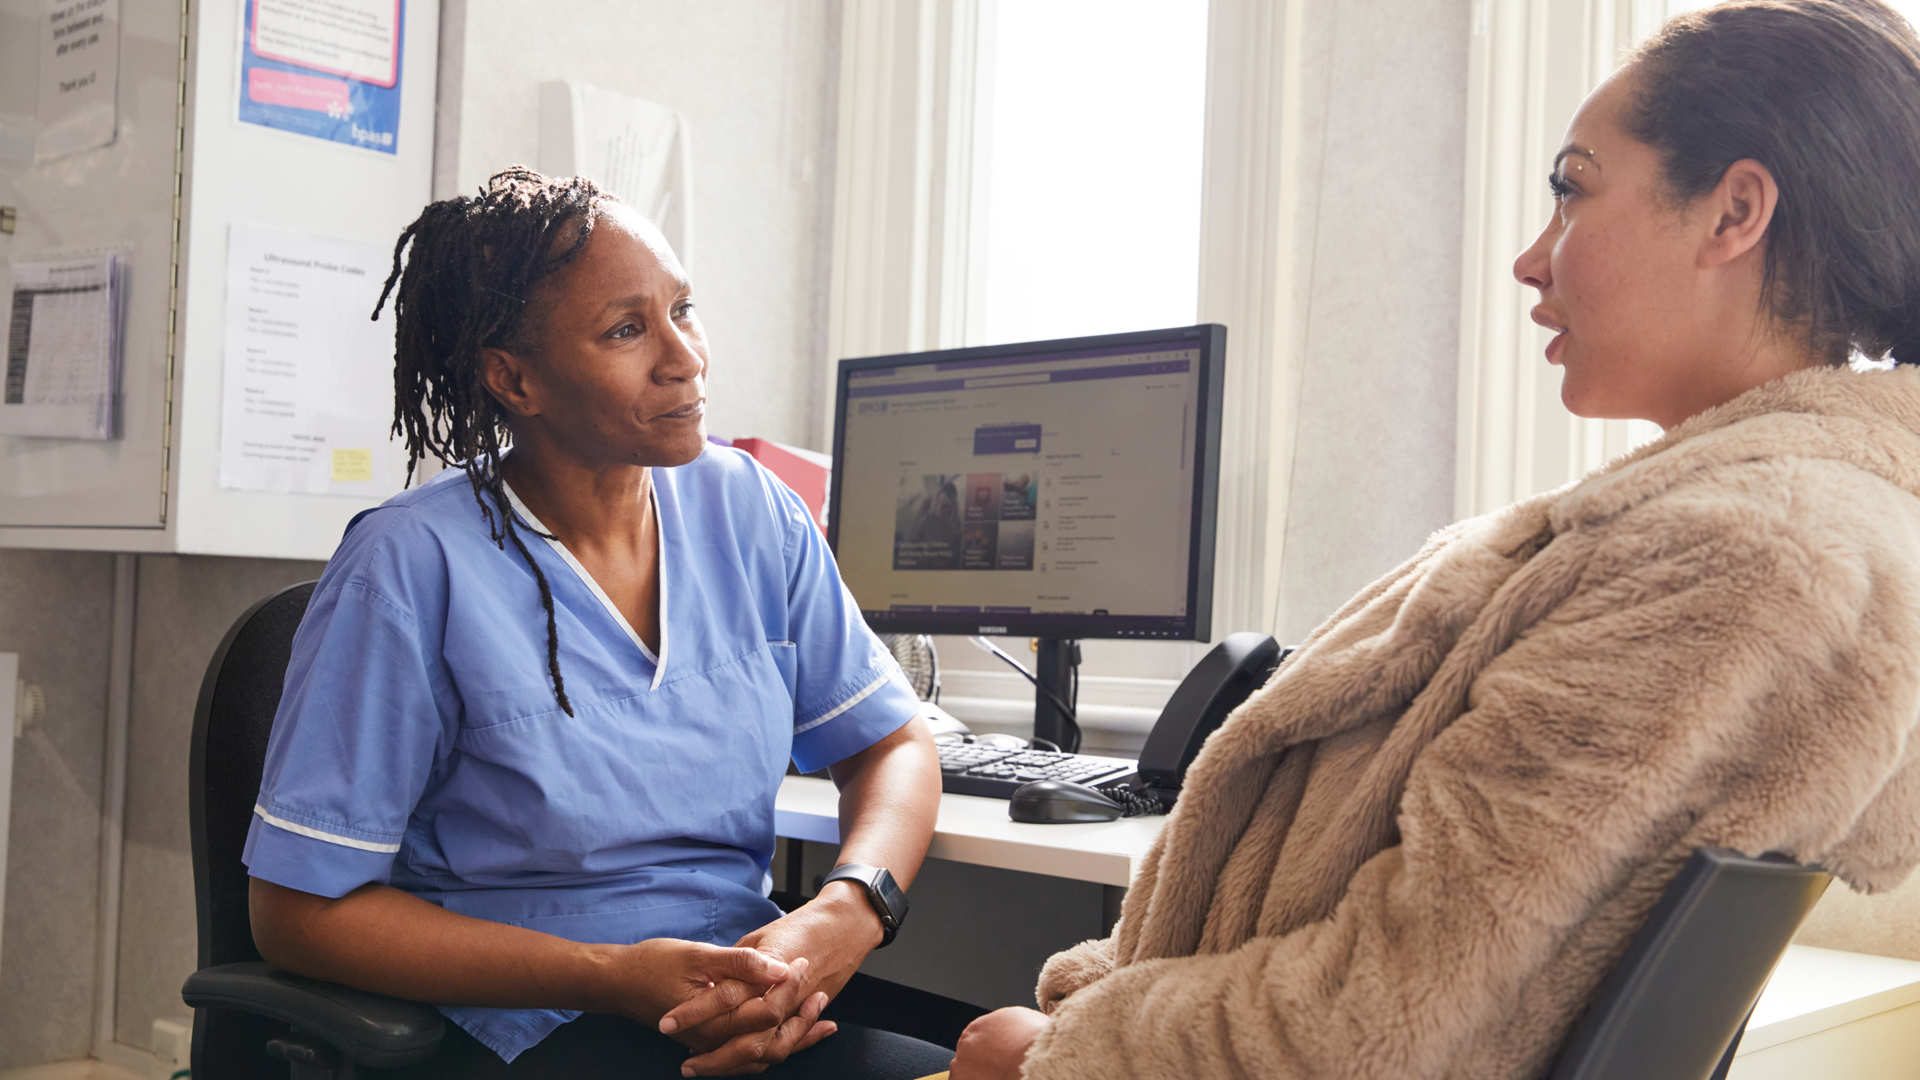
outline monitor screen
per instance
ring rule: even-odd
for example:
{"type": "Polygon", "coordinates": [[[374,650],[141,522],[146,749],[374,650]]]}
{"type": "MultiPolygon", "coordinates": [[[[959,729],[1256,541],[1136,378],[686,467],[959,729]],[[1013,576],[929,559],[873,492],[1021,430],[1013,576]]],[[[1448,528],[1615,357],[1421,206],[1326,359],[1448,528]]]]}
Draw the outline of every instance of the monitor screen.
{"type": "Polygon", "coordinates": [[[1176,329],[841,361],[837,382],[829,534],[843,578],[875,631],[1008,635],[1016,636],[1206,640],[1209,633],[1224,327],[1203,325],[1176,329]]]}

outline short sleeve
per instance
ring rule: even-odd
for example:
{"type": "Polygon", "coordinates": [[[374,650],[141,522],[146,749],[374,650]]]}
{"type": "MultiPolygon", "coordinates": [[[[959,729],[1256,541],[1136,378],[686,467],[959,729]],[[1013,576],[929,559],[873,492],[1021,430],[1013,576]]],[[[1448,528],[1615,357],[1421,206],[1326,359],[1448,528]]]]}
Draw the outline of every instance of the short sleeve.
{"type": "Polygon", "coordinates": [[[817,771],[863,750],[900,728],[916,714],[920,703],[893,658],[867,626],[856,603],[841,578],[829,547],[796,494],[769,476],[765,480],[776,492],[775,508],[782,518],[788,579],[788,627],[795,655],[793,760],[802,771],[817,771]]]}
{"type": "Polygon", "coordinates": [[[270,737],[259,796],[242,857],[251,875],[289,888],[335,898],[365,884],[386,882],[409,820],[440,754],[453,718],[438,691],[449,686],[436,650],[430,651],[412,611],[363,580],[322,581],[295,636],[283,694],[270,737]]]}

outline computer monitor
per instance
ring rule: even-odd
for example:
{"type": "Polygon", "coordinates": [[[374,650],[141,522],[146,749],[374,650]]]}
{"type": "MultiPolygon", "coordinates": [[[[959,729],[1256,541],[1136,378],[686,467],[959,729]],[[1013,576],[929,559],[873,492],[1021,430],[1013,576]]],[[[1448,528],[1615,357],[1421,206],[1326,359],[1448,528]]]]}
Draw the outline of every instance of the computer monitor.
{"type": "Polygon", "coordinates": [[[871,627],[880,632],[1027,636],[1041,639],[1035,733],[1051,740],[1072,729],[1047,698],[1065,692],[1077,654],[1072,639],[1208,640],[1210,625],[1225,327],[1205,324],[1172,329],[842,360],[837,385],[827,532],[843,577],[871,627]]]}

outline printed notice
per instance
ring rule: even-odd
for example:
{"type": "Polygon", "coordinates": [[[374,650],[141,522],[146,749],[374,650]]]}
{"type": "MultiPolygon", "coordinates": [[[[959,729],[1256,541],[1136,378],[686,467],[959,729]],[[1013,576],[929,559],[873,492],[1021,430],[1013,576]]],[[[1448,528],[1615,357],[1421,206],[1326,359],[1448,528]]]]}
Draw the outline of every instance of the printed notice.
{"type": "Polygon", "coordinates": [[[404,0],[244,0],[238,115],[240,121],[389,154],[397,153],[404,18],[404,0]]]}
{"type": "Polygon", "coordinates": [[[42,161],[110,144],[117,133],[116,94],[120,47],[120,0],[49,0],[44,9],[35,156],[42,161]]]}
{"type": "Polygon", "coordinates": [[[373,247],[280,231],[235,225],[230,237],[220,465],[220,485],[232,489],[383,497],[401,487],[405,457],[389,439],[392,339],[391,315],[369,321],[388,267],[388,255],[373,247]]]}
{"type": "Polygon", "coordinates": [[[121,285],[123,278],[119,256],[108,255],[53,262],[13,263],[7,297],[4,380],[0,384],[0,434],[36,437],[107,439],[115,436],[119,401],[121,285]]]}

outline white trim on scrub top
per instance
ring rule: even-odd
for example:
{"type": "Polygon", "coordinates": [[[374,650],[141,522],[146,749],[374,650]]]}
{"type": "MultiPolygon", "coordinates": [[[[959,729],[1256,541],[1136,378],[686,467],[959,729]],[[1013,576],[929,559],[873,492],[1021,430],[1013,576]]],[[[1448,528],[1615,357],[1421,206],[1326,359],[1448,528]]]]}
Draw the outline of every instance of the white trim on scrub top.
{"type": "Polygon", "coordinates": [[[667,555],[656,488],[649,473],[649,497],[656,520],[656,539],[660,648],[658,656],[645,644],[626,617],[574,555],[527,507],[510,485],[503,480],[503,487],[515,513],[533,527],[573,570],[623,630],[635,646],[656,667],[650,689],[658,689],[664,673],[668,646],[668,616],[669,576],[667,572],[667,555]]]}

